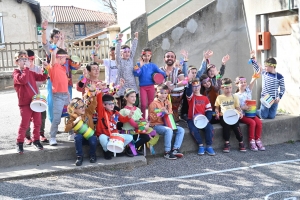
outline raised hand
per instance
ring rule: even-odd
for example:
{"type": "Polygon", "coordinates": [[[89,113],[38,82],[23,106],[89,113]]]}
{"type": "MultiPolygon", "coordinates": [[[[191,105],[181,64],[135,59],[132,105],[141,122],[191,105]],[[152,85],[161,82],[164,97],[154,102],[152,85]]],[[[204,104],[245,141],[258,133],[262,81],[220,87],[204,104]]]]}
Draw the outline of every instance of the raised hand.
{"type": "Polygon", "coordinates": [[[100,48],[100,44],[95,44],[94,47],[96,51],[100,48]]]}
{"type": "Polygon", "coordinates": [[[255,50],[252,50],[250,53],[250,58],[255,58],[255,50]]]}
{"type": "Polygon", "coordinates": [[[144,62],[142,58],[140,57],[139,61],[140,65],[141,68],[144,64],[144,62]]]}
{"type": "Polygon", "coordinates": [[[187,51],[183,49],[180,51],[180,54],[184,56],[184,60],[187,61],[188,59],[188,51],[187,51]]]}
{"type": "Polygon", "coordinates": [[[138,32],[135,32],[134,35],[137,40],[138,38],[138,32]]]}
{"type": "Polygon", "coordinates": [[[123,33],[119,33],[118,35],[118,39],[122,39],[123,35],[123,33]]]}
{"type": "Polygon", "coordinates": [[[230,56],[228,54],[222,58],[222,64],[224,64],[225,66],[226,62],[230,59],[230,56]]]}
{"type": "Polygon", "coordinates": [[[213,51],[209,50],[207,50],[207,51],[203,53],[203,55],[205,59],[209,59],[213,54],[213,51]]]}
{"type": "Polygon", "coordinates": [[[43,29],[47,29],[48,25],[48,22],[49,21],[45,20],[42,22],[42,26],[41,26],[43,29]]]}
{"type": "Polygon", "coordinates": [[[122,78],[120,78],[120,87],[123,87],[125,83],[125,80],[122,78]]]}

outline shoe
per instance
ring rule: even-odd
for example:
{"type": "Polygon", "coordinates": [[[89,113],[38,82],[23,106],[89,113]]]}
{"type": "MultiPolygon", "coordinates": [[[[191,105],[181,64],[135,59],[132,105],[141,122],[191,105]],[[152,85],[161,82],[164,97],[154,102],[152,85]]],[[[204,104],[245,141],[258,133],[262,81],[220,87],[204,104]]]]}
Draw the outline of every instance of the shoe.
{"type": "Polygon", "coordinates": [[[44,143],[49,143],[49,140],[43,135],[45,134],[41,134],[40,132],[40,141],[44,143]]]}
{"type": "Polygon", "coordinates": [[[74,141],[74,134],[72,134],[68,136],[68,141],[74,141]]]}
{"type": "Polygon", "coordinates": [[[205,150],[204,146],[199,146],[198,151],[198,155],[204,155],[205,151],[205,150]]]}
{"type": "Polygon", "coordinates": [[[112,159],[112,155],[110,151],[103,151],[104,153],[104,159],[109,160],[111,160],[112,159]]]}
{"type": "Polygon", "coordinates": [[[134,157],[134,155],[131,150],[130,147],[126,147],[125,150],[125,154],[129,157],[134,157]]]}
{"type": "Polygon", "coordinates": [[[178,158],[174,155],[173,155],[172,151],[168,151],[170,152],[165,152],[164,157],[165,158],[171,160],[175,160],[178,158]]]}
{"type": "Polygon", "coordinates": [[[258,151],[258,148],[257,147],[254,139],[253,139],[249,142],[250,150],[253,151],[258,151]]]}
{"type": "Polygon", "coordinates": [[[23,154],[24,153],[23,144],[24,143],[17,143],[16,145],[16,149],[18,154],[23,154]]]}
{"type": "Polygon", "coordinates": [[[98,160],[97,159],[96,155],[92,155],[91,157],[90,155],[90,163],[94,163],[98,160]]]}
{"type": "Polygon", "coordinates": [[[258,149],[258,150],[263,151],[265,151],[265,148],[262,143],[260,139],[257,139],[255,142],[258,149]]]}
{"type": "Polygon", "coordinates": [[[52,146],[56,146],[57,144],[56,138],[50,138],[49,145],[52,146]]]}
{"type": "Polygon", "coordinates": [[[144,148],[142,146],[138,149],[136,149],[137,153],[140,155],[144,155],[144,148]]]}
{"type": "Polygon", "coordinates": [[[230,144],[229,143],[225,143],[223,150],[223,152],[228,153],[230,152],[230,144]]]}
{"type": "Polygon", "coordinates": [[[213,156],[215,155],[215,153],[212,147],[211,146],[207,146],[205,149],[205,151],[208,155],[213,156]]]}
{"type": "MultiPolygon", "coordinates": [[[[76,166],[81,166],[83,161],[83,157],[81,156],[77,156],[77,159],[75,163],[76,166]]],[[[50,141],[51,141],[51,140],[50,139],[50,141]]]]}
{"type": "Polygon", "coordinates": [[[183,156],[183,154],[178,150],[180,149],[173,149],[172,151],[173,155],[179,158],[182,158],[183,156]]]}
{"type": "Polygon", "coordinates": [[[24,141],[26,145],[31,145],[32,143],[32,142],[31,138],[28,138],[26,136],[24,141]]]}
{"type": "Polygon", "coordinates": [[[244,152],[246,152],[246,150],[245,146],[243,142],[239,143],[239,151],[244,152]]]}
{"type": "Polygon", "coordinates": [[[32,144],[35,148],[39,150],[43,150],[43,146],[41,144],[39,140],[37,140],[32,143],[32,144]]]}

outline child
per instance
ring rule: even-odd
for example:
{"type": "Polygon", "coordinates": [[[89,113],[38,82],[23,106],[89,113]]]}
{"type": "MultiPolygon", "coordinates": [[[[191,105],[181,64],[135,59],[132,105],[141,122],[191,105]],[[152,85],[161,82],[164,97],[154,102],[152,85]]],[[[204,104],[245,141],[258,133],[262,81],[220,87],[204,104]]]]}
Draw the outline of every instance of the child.
{"type": "Polygon", "coordinates": [[[17,153],[22,154],[24,153],[23,145],[26,131],[29,126],[31,118],[33,119],[34,128],[33,129],[33,146],[38,149],[42,151],[43,147],[40,142],[40,134],[39,134],[41,123],[41,114],[30,109],[30,105],[33,96],[37,94],[38,90],[37,88],[36,81],[45,81],[47,77],[47,74],[38,74],[29,70],[30,63],[29,65],[27,53],[26,51],[20,51],[16,53],[15,58],[15,63],[19,68],[14,70],[13,73],[14,87],[17,93],[18,97],[18,103],[20,111],[21,118],[21,122],[19,127],[17,141],[17,153]]]}
{"type": "Polygon", "coordinates": [[[226,110],[231,109],[235,109],[239,111],[240,113],[240,118],[244,117],[240,109],[239,100],[237,96],[232,94],[232,81],[228,78],[224,78],[221,83],[223,84],[221,86],[223,94],[218,96],[216,100],[215,105],[216,119],[220,119],[220,123],[223,128],[223,137],[225,141],[225,146],[224,144],[223,152],[228,153],[230,152],[230,146],[229,142],[230,136],[230,128],[232,128],[235,134],[237,139],[239,142],[239,150],[242,152],[246,152],[246,150],[243,141],[243,136],[240,129],[238,120],[234,125],[229,125],[224,121],[223,116],[226,110]]]}
{"type": "Polygon", "coordinates": [[[138,62],[136,67],[134,67],[134,71],[133,72],[134,76],[139,77],[140,92],[141,100],[141,109],[143,118],[145,118],[146,107],[150,105],[150,104],[154,99],[155,93],[154,82],[152,76],[155,73],[159,73],[163,75],[164,77],[166,76],[165,72],[159,69],[158,66],[151,62],[152,53],[150,48],[145,48],[142,50],[141,57],[139,64],[138,62]]]}
{"type": "MultiPolygon", "coordinates": [[[[90,94],[91,92],[92,94],[90,104],[91,105],[86,106],[81,98],[73,98],[68,106],[69,119],[66,125],[65,126],[65,132],[68,132],[73,129],[76,124],[81,120],[94,130],[93,114],[95,109],[97,105],[97,100],[95,96],[96,94],[95,87],[93,86],[89,87],[90,94]]],[[[82,145],[87,143],[90,147],[90,163],[94,163],[97,161],[96,154],[97,138],[95,135],[91,136],[88,140],[83,137],[83,134],[79,134],[75,132],[75,138],[74,136],[77,159],[75,163],[76,167],[82,165],[83,160],[83,156],[82,145]]]]}
{"type": "Polygon", "coordinates": [[[140,109],[139,108],[134,106],[134,103],[136,99],[136,93],[133,89],[129,88],[127,88],[124,95],[124,99],[126,100],[126,106],[122,109],[120,110],[120,114],[124,116],[128,115],[131,111],[134,111],[133,115],[130,121],[131,122],[124,123],[123,128],[122,126],[123,132],[132,134],[135,142],[135,148],[137,149],[137,153],[141,155],[143,155],[143,145],[147,143],[150,139],[149,135],[147,134],[148,130],[152,130],[152,128],[149,128],[149,123],[146,124],[145,129],[147,132],[139,134],[137,128],[138,130],[138,122],[141,121],[145,121],[143,117],[142,118],[142,113],[140,109]]]}
{"type": "MultiPolygon", "coordinates": [[[[276,72],[276,67],[277,63],[275,59],[273,58],[268,58],[265,62],[265,69],[260,72],[262,75],[262,86],[261,97],[263,97],[268,94],[273,98],[274,102],[269,109],[264,105],[262,103],[259,110],[257,110],[257,115],[262,119],[274,119],[276,115],[278,104],[281,98],[282,98],[285,91],[285,87],[284,78],[281,74],[276,72]],[[278,90],[279,87],[280,93],[278,90]]],[[[255,59],[255,51],[251,51],[250,54],[251,54],[251,58],[249,62],[252,63],[254,70],[258,73],[260,68],[257,63],[255,59]]]]}
{"type": "Polygon", "coordinates": [[[249,108],[246,104],[246,100],[251,100],[252,98],[252,89],[254,85],[257,76],[253,76],[252,80],[251,80],[249,85],[247,85],[247,82],[245,77],[239,76],[238,78],[237,76],[235,83],[238,88],[236,92],[236,94],[239,98],[240,106],[243,112],[243,118],[240,119],[240,122],[244,123],[248,125],[249,141],[250,146],[250,150],[254,151],[258,151],[259,150],[263,151],[266,149],[265,148],[262,143],[260,137],[261,139],[262,127],[262,123],[260,119],[256,116],[252,117],[247,117],[244,115],[245,113],[249,108]]]}
{"type": "MultiPolygon", "coordinates": [[[[212,83],[211,79],[205,74],[204,74],[200,77],[201,87],[200,93],[208,98],[212,106],[212,110],[215,110],[215,103],[216,99],[220,92],[221,86],[220,84],[214,86],[212,83]]],[[[210,120],[210,123],[214,124],[219,123],[219,120],[215,120],[217,119],[214,117],[210,120]]]]}
{"type": "MultiPolygon", "coordinates": [[[[116,93],[119,98],[120,106],[118,107],[123,108],[125,105],[123,101],[123,95],[126,89],[128,88],[132,88],[136,91],[138,91],[136,80],[133,74],[133,60],[136,50],[138,42],[138,32],[135,32],[134,35],[135,36],[133,40],[132,41],[132,45],[131,50],[129,46],[125,45],[121,45],[121,40],[124,34],[120,33],[119,32],[116,48],[116,60],[118,68],[118,72],[117,79],[115,83],[118,85],[120,81],[120,78],[124,79],[125,81],[124,87],[123,87],[116,93]]],[[[139,96],[137,93],[136,97],[136,101],[134,105],[137,106],[139,105],[139,96]]]]}
{"type": "Polygon", "coordinates": [[[61,120],[61,116],[64,105],[69,105],[68,81],[68,78],[66,74],[66,69],[63,65],[65,64],[67,56],[68,56],[66,51],[62,49],[57,48],[52,52],[51,57],[51,65],[49,73],[51,82],[52,82],[53,104],[53,119],[51,124],[50,133],[50,140],[49,145],[53,146],[57,145],[56,136],[58,129],[58,125],[60,124],[61,120]]]}
{"type": "Polygon", "coordinates": [[[155,111],[156,109],[160,109],[165,115],[172,114],[172,107],[171,103],[167,99],[169,92],[168,86],[164,84],[161,84],[157,86],[157,99],[156,97],[152,103],[151,103],[149,107],[150,119],[150,124],[157,133],[161,135],[164,135],[164,140],[165,152],[164,157],[167,159],[172,159],[172,160],[183,157],[183,155],[179,150],[180,147],[182,143],[184,136],[184,130],[181,126],[177,126],[177,130],[173,130],[170,128],[164,125],[164,123],[162,117],[157,115],[155,111]],[[175,141],[173,148],[171,150],[171,145],[173,134],[174,132],[175,136],[176,134],[175,141]]]}
{"type": "MultiPolygon", "coordinates": [[[[35,65],[34,60],[35,58],[34,53],[33,51],[28,49],[29,50],[26,50],[28,57],[30,65],[29,70],[34,72],[38,74],[43,74],[43,67],[35,65]]],[[[46,111],[42,112],[41,113],[41,120],[40,137],[40,141],[43,142],[49,142],[47,138],[46,138],[44,134],[45,130],[45,129],[46,111]]],[[[32,144],[32,140],[30,135],[30,125],[26,132],[25,143],[25,144],[30,145],[32,144]]],[[[42,82],[36,82],[37,88],[38,94],[39,92],[39,87],[44,83],[42,82]]],[[[43,65],[45,64],[44,62],[43,65]]]]}
{"type": "MultiPolygon", "coordinates": [[[[102,95],[102,92],[97,95],[97,99],[98,105],[97,104],[98,120],[96,130],[96,134],[99,138],[99,141],[103,149],[104,153],[104,158],[108,160],[112,158],[111,154],[112,153],[107,150],[107,145],[109,141],[109,139],[112,133],[119,133],[117,129],[117,122],[120,121],[124,123],[129,122],[134,112],[135,111],[130,111],[129,115],[127,116],[122,116],[119,112],[114,110],[114,105],[115,105],[113,96],[105,94],[106,95],[102,95]]],[[[132,135],[128,134],[122,134],[124,138],[124,147],[132,141],[133,137],[132,135]]],[[[127,147],[125,150],[126,154],[130,154],[130,149],[127,147]]]]}
{"type": "MultiPolygon", "coordinates": [[[[214,156],[216,154],[211,146],[212,145],[213,131],[213,126],[208,122],[206,126],[203,128],[205,133],[206,143],[206,148],[204,148],[202,140],[199,129],[195,126],[194,121],[194,117],[199,114],[204,115],[210,120],[212,117],[212,110],[211,105],[207,97],[200,94],[200,90],[201,86],[200,82],[198,78],[194,78],[196,79],[192,79],[192,81],[187,89],[186,94],[188,101],[189,104],[188,119],[187,121],[190,132],[194,137],[199,146],[198,151],[198,155],[204,155],[205,151],[208,155],[214,156]]],[[[189,79],[193,78],[190,74],[189,79]]]]}

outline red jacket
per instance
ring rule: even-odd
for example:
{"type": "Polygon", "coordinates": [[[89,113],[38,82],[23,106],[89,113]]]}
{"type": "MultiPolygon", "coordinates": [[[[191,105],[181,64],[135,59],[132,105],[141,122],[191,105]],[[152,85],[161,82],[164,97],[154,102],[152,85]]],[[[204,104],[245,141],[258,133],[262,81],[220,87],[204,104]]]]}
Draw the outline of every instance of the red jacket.
{"type": "Polygon", "coordinates": [[[15,69],[13,72],[14,87],[17,93],[19,103],[17,104],[20,106],[26,105],[30,105],[32,98],[35,94],[32,90],[29,84],[29,82],[37,94],[39,91],[36,85],[36,81],[45,81],[47,78],[47,74],[38,74],[29,70],[29,68],[26,68],[21,71],[20,69],[15,69]]]}

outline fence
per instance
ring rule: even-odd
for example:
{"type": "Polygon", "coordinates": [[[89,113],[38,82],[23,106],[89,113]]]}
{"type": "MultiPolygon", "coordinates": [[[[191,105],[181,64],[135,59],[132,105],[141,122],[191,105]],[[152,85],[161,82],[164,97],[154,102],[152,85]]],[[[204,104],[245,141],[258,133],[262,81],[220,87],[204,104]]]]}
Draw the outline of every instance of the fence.
{"type": "MultiPolygon", "coordinates": [[[[46,54],[42,47],[41,43],[37,41],[33,42],[29,42],[7,43],[0,43],[0,72],[11,72],[16,66],[14,62],[14,56],[17,51],[24,49],[30,49],[35,52],[36,58],[35,63],[42,64],[40,60],[46,60],[46,54]]],[[[100,47],[97,53],[99,58],[103,59],[109,57],[109,38],[103,39],[97,39],[75,40],[65,40],[65,46],[67,50],[69,55],[76,55],[80,57],[83,66],[92,61],[90,56],[92,51],[95,44],[100,44],[100,47]]]]}

